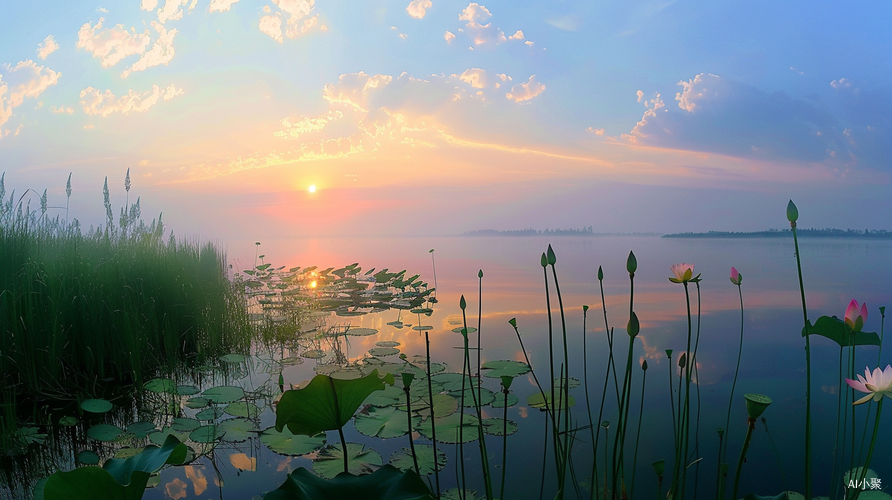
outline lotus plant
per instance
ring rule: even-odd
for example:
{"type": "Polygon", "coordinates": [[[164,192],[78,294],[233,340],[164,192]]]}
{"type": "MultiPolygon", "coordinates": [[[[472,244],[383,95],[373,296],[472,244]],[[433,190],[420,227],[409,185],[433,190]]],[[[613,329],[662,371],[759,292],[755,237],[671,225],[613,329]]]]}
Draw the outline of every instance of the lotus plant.
{"type": "Polygon", "coordinates": [[[859,309],[859,303],[854,299],[852,299],[847,308],[845,313],[844,320],[846,326],[852,333],[861,331],[868,316],[868,312],[866,303],[861,304],[859,309]]]}
{"type": "MultiPolygon", "coordinates": [[[[726,424],[724,428],[726,430],[729,428],[731,407],[738,377],[741,358],[744,326],[744,310],[741,285],[742,281],[742,274],[732,265],[729,280],[737,286],[738,290],[740,305],[740,338],[738,350],[738,358],[733,381],[731,393],[729,400],[728,410],[726,416],[726,424]]],[[[717,467],[720,469],[725,460],[727,449],[727,440],[725,440],[723,446],[720,451],[717,467]]],[[[721,484],[720,480],[716,484],[721,484]]]]}
{"type": "MultiPolygon", "coordinates": [[[[871,400],[878,401],[877,411],[875,416],[874,429],[867,457],[863,466],[861,467],[859,480],[857,484],[863,484],[864,478],[867,472],[875,447],[879,427],[882,404],[884,400],[883,395],[892,399],[892,365],[887,365],[886,369],[875,368],[872,373],[865,367],[865,376],[858,375],[858,380],[846,379],[847,384],[854,389],[858,391],[867,393],[868,394],[852,404],[859,405],[871,400]]],[[[857,489],[853,497],[856,500],[860,493],[860,489],[857,489]]]]}
{"type": "Polygon", "coordinates": [[[772,402],[769,397],[759,394],[746,394],[745,397],[748,416],[748,429],[737,467],[732,495],[731,499],[737,499],[738,487],[743,464],[745,461],[746,454],[751,440],[756,421],[772,402]]]}

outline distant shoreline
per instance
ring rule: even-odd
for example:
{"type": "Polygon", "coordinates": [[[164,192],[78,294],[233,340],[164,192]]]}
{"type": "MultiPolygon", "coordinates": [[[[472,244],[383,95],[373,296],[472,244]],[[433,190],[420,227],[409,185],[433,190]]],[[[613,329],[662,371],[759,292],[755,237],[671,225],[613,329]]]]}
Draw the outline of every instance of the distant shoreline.
{"type": "Polygon", "coordinates": [[[663,236],[663,234],[654,232],[618,233],[596,233],[592,231],[591,227],[580,229],[549,229],[539,230],[530,228],[518,230],[501,230],[487,229],[483,230],[467,231],[458,235],[464,237],[488,237],[492,236],[509,237],[552,236],[573,236],[594,237],[617,236],[663,236]]]}
{"type": "MultiPolygon", "coordinates": [[[[739,232],[711,231],[703,233],[692,233],[694,232],[667,234],[663,235],[661,238],[768,238],[791,237],[791,229],[776,230],[778,229],[771,229],[766,231],[748,232],[739,232]]],[[[849,229],[845,230],[839,229],[818,229],[810,228],[808,229],[797,229],[797,235],[804,237],[854,238],[865,239],[892,239],[892,232],[884,230],[864,230],[864,231],[849,229]]]]}

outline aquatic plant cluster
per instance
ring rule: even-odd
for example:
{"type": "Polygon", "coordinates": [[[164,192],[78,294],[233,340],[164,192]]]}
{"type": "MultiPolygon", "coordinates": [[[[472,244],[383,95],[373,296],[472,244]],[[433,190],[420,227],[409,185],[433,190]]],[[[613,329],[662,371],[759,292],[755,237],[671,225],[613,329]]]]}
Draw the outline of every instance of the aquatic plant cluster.
{"type": "MultiPolygon", "coordinates": [[[[158,471],[167,466],[189,467],[208,459],[222,482],[215,461],[238,443],[258,441],[280,456],[312,458],[312,470],[299,466],[263,498],[277,500],[328,498],[493,500],[506,498],[509,436],[519,429],[506,410],[520,402],[511,389],[515,377],[530,377],[537,388],[525,405],[541,411],[546,420],[539,498],[690,498],[696,491],[691,472],[705,467],[715,471],[716,500],[737,499],[755,426],[772,401],[763,394],[735,395],[744,338],[744,275],[732,266],[729,278],[739,293],[740,313],[738,356],[724,427],[718,430],[718,462],[703,464],[700,448],[698,362],[701,317],[700,276],[692,263],[673,264],[668,279],[684,291],[688,329],[683,347],[666,350],[672,441],[665,458],[652,463],[658,491],[635,490],[648,361],[641,362],[640,397],[633,354],[642,327],[635,306],[636,255],[630,252],[626,261],[629,288],[625,344],[608,321],[603,269],[597,271],[608,352],[602,386],[590,388],[587,324],[591,307],[583,305],[582,382],[571,376],[580,370],[570,366],[571,344],[581,339],[567,328],[567,314],[559,283],[557,254],[550,245],[541,255],[548,330],[548,363],[532,367],[524,342],[523,324],[509,320],[526,361],[500,360],[481,362],[484,270],[478,271],[477,326],[469,326],[466,296],[460,298],[461,320],[449,321],[462,341],[462,369],[453,373],[431,358],[428,318],[437,302],[436,287],[405,271],[363,269],[356,263],[338,268],[273,267],[257,249],[254,265],[228,281],[218,252],[162,240],[161,223],[137,224],[140,209],[131,205],[115,227],[107,195],[108,225],[81,235],[77,224],[50,218],[9,201],[2,208],[4,242],[21,251],[16,272],[22,276],[2,304],[22,315],[31,309],[52,317],[51,305],[63,299],[78,302],[86,320],[98,317],[151,348],[141,349],[132,344],[106,346],[124,353],[148,351],[147,358],[97,358],[97,346],[60,363],[64,372],[44,374],[42,366],[20,375],[23,364],[0,365],[17,389],[25,387],[52,398],[53,383],[70,372],[81,385],[103,377],[134,388],[137,405],[114,403],[82,389],[76,406],[41,430],[43,421],[6,430],[3,450],[39,454],[45,441],[66,443],[75,460],[49,463],[32,493],[39,499],[136,499],[158,482],[158,471]],[[384,340],[357,354],[351,342],[378,334],[377,329],[353,326],[352,317],[396,312],[388,327],[413,330],[424,336],[425,354],[400,353],[399,342],[384,340]],[[344,427],[351,424],[358,433],[371,439],[405,439],[407,446],[391,454],[388,465],[370,444],[347,442],[344,427]],[[195,312],[152,322],[153,310],[135,298],[160,302],[171,298],[196,305],[195,312]],[[46,287],[43,283],[82,268],[75,281],[101,280],[92,294],[53,295],[69,286],[65,280],[46,287]],[[315,363],[313,380],[294,385],[288,370],[308,359],[315,363]],[[122,313],[108,305],[108,291],[122,289],[131,305],[122,313]],[[144,265],[157,273],[168,273],[174,284],[147,286],[144,265]],[[728,435],[746,434],[737,460],[728,457],[728,435]],[[441,487],[440,473],[449,463],[455,469],[454,488],[441,487]],[[746,402],[746,429],[731,426],[731,415],[746,402]],[[223,301],[218,303],[175,295],[188,288],[223,301]],[[479,457],[469,469],[464,447],[476,441],[479,457]],[[168,356],[196,361],[187,371],[172,365],[168,356]],[[140,370],[154,362],[158,376],[143,382],[140,370]],[[584,390],[584,414],[570,392],[584,390]],[[500,441],[501,460],[488,451],[492,440],[500,441]],[[254,344],[246,344],[241,327],[249,325],[254,344]],[[499,384],[497,391],[485,387],[487,379],[499,384]],[[337,441],[328,442],[327,432],[337,432],[337,441]]],[[[884,396],[892,398],[892,365],[855,375],[855,347],[881,344],[881,334],[863,331],[869,308],[853,299],[842,318],[821,316],[813,324],[808,317],[801,268],[799,272],[806,351],[805,498],[811,498],[810,337],[824,336],[840,346],[839,409],[834,466],[849,471],[833,483],[829,498],[856,499],[874,476],[869,467],[876,445],[884,396]],[[856,408],[867,404],[864,433],[873,410],[873,432],[866,455],[856,449],[856,408]]],[[[72,327],[41,332],[41,343],[3,345],[3,354],[19,351],[35,359],[47,348],[53,356],[69,344],[109,338],[72,327]]],[[[237,470],[256,470],[256,459],[232,452],[228,459],[237,470]]],[[[20,339],[39,323],[32,317],[21,332],[8,320],[5,338],[20,339]]],[[[796,208],[791,201],[787,211],[799,263],[796,208]]],[[[790,491],[772,498],[795,498],[790,491]]],[[[22,416],[6,414],[7,422],[22,416]]]]}

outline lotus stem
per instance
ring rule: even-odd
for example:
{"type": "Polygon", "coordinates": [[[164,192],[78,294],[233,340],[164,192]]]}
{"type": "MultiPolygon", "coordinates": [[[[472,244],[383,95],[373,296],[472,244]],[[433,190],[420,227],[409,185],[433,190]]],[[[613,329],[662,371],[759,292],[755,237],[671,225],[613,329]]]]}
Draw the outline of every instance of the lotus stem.
{"type": "MultiPolygon", "coordinates": [[[[410,450],[412,454],[415,473],[420,476],[420,472],[412,434],[411,407],[410,387],[407,385],[403,388],[406,395],[407,408],[408,434],[410,445],[410,450]]],[[[438,467],[436,462],[437,457],[435,453],[434,458],[434,468],[438,467]]],[[[433,401],[431,401],[431,407],[433,407],[433,401]]],[[[433,421],[432,426],[433,428],[433,421]]]]}
{"type": "Polygon", "coordinates": [[[640,434],[643,418],[643,410],[645,394],[647,365],[646,360],[643,361],[642,368],[643,372],[641,396],[638,421],[638,426],[636,436],[635,452],[633,458],[633,464],[630,497],[634,499],[634,488],[636,483],[635,479],[637,470],[637,455],[640,442],[640,434]]]}
{"type": "MultiPolygon", "coordinates": [[[[343,431],[342,426],[337,428],[342,445],[343,458],[344,466],[344,470],[345,474],[349,470],[347,445],[343,431]]],[[[336,395],[337,391],[335,387],[333,379],[331,377],[327,377],[331,386],[332,393],[336,395]]],[[[338,415],[340,414],[339,404],[336,396],[334,398],[335,413],[338,415]]]]}
{"type": "Polygon", "coordinates": [[[807,331],[809,323],[808,318],[805,293],[802,275],[800,253],[798,245],[797,226],[796,221],[798,217],[798,211],[791,199],[787,209],[787,216],[790,223],[794,241],[794,249],[796,258],[801,300],[803,315],[803,323],[806,330],[806,412],[805,435],[805,489],[804,494],[807,499],[812,498],[812,491],[811,480],[812,476],[811,455],[811,400],[810,396],[811,392],[810,357],[810,336],[807,331]]]}
{"type": "MultiPolygon", "coordinates": [[[[866,476],[872,457],[875,447],[880,421],[881,412],[884,399],[880,399],[878,404],[873,433],[870,448],[869,448],[867,457],[864,464],[861,468],[859,480],[859,484],[863,484],[864,479],[866,476]]],[[[857,500],[862,490],[859,487],[855,492],[852,500],[857,500]]]]}
{"type": "MultiPolygon", "coordinates": [[[[592,442],[592,467],[590,489],[592,497],[595,493],[596,489],[597,464],[596,459],[596,443],[594,423],[592,417],[590,401],[590,396],[588,387],[587,364],[586,329],[588,306],[583,306],[583,330],[582,334],[583,346],[583,354],[584,386],[586,401],[586,405],[592,442]]],[[[606,380],[605,387],[606,389],[606,380]]]]}
{"type": "Polygon", "coordinates": [[[504,397],[503,422],[503,443],[502,466],[502,474],[499,499],[504,499],[505,480],[506,476],[507,462],[507,422],[509,389],[503,383],[502,385],[504,397]]]}
{"type": "Polygon", "coordinates": [[[752,417],[748,417],[748,428],[745,440],[737,466],[735,476],[735,480],[731,499],[737,499],[738,490],[740,477],[747,450],[755,427],[756,420],[752,417]]]}
{"type": "MultiPolygon", "coordinates": [[[[493,500],[491,479],[489,471],[488,456],[486,450],[486,445],[483,426],[483,420],[481,406],[473,385],[470,389],[472,399],[477,415],[478,441],[481,457],[481,464],[483,472],[487,500],[493,500]]],[[[464,306],[462,309],[464,333],[463,335],[464,345],[465,364],[470,371],[469,342],[466,315],[464,306]]],[[[463,421],[463,416],[459,418],[463,421]]],[[[464,422],[460,422],[460,427],[463,423],[464,422]]]]}
{"type": "Polygon", "coordinates": [[[425,330],[426,358],[427,362],[426,367],[429,399],[430,403],[430,417],[432,425],[432,437],[434,461],[434,468],[435,480],[437,491],[437,496],[440,497],[440,489],[439,472],[437,462],[438,457],[437,450],[437,441],[434,421],[435,423],[435,415],[433,398],[430,363],[430,347],[429,334],[425,330]]]}
{"type": "MultiPolygon", "coordinates": [[[[737,382],[742,354],[742,347],[744,328],[744,306],[742,298],[742,290],[739,282],[737,285],[739,294],[740,312],[740,336],[738,350],[738,358],[730,396],[726,418],[725,430],[729,429],[730,421],[730,413],[737,382]]],[[[725,441],[724,446],[720,451],[718,459],[718,464],[722,463],[725,459],[727,451],[727,441],[725,441]]]]}
{"type": "Polygon", "coordinates": [[[570,451],[571,442],[570,425],[569,384],[569,366],[567,332],[565,316],[556,268],[556,257],[550,244],[547,253],[547,262],[551,265],[560,312],[563,344],[564,361],[563,376],[561,380],[562,397],[564,404],[562,408],[564,415],[564,442],[561,457],[561,465],[559,481],[560,492],[558,498],[562,498],[566,479],[565,478],[570,451]]]}

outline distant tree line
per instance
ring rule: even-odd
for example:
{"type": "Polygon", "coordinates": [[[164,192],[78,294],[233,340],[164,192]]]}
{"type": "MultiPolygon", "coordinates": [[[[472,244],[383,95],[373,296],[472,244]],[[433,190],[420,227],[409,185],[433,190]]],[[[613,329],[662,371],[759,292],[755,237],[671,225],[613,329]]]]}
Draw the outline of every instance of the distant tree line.
{"type": "MultiPolygon", "coordinates": [[[[892,232],[880,229],[866,229],[862,231],[855,229],[846,229],[826,228],[822,229],[810,228],[805,229],[799,228],[797,232],[800,236],[807,237],[859,238],[874,238],[879,239],[892,238],[892,232]]],[[[696,233],[692,232],[668,234],[661,236],[664,238],[752,238],[775,237],[788,237],[791,233],[790,229],[770,229],[766,231],[744,232],[710,231],[703,233],[696,233]]]]}

